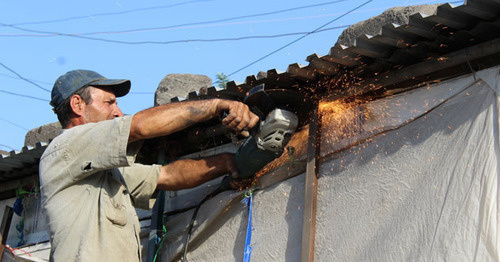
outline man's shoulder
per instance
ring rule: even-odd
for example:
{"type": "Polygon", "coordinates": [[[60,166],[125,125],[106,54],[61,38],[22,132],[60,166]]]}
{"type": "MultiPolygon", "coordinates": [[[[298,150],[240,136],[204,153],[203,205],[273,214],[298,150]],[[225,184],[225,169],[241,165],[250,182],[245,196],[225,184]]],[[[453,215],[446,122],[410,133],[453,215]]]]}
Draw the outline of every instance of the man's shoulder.
{"type": "Polygon", "coordinates": [[[45,155],[51,154],[52,152],[57,151],[63,148],[69,144],[71,144],[71,140],[74,139],[81,138],[81,134],[84,133],[86,129],[92,128],[93,123],[89,124],[88,124],[76,126],[69,129],[63,129],[61,133],[53,139],[47,147],[42,156],[42,160],[43,159],[45,155]]]}

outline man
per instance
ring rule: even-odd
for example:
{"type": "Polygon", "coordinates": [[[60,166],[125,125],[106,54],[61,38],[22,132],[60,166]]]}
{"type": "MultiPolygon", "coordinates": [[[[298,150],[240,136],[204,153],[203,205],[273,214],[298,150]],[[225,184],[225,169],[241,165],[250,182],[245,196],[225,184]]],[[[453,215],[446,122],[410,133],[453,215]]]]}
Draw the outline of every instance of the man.
{"type": "Polygon", "coordinates": [[[258,122],[258,117],[251,113],[246,105],[240,102],[216,99],[163,105],[142,111],[132,116],[124,116],[117,104],[116,98],[127,94],[130,88],[130,81],[121,79],[108,79],[95,72],[87,70],[73,70],[59,77],[53,86],[51,103],[64,129],[63,133],[54,139],[41,157],[40,168],[40,176],[43,210],[48,215],[51,244],[51,261],[141,261],[140,226],[134,207],[149,209],[149,199],[157,189],[168,190],[176,190],[194,187],[224,174],[236,175],[232,154],[224,154],[196,160],[179,160],[165,166],[155,165],[143,165],[134,163],[135,157],[141,145],[141,140],[170,134],[219,115],[226,110],[230,114],[221,121],[226,125],[240,132],[252,127],[258,122]]]}

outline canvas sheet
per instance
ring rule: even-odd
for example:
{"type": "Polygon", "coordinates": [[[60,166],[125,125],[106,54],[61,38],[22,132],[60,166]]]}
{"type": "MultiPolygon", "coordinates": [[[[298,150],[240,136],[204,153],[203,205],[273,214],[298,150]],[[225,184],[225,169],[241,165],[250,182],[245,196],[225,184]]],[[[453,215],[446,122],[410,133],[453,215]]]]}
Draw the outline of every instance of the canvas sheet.
{"type": "MultiPolygon", "coordinates": [[[[498,223],[499,209],[499,120],[500,85],[499,66],[468,76],[432,85],[361,105],[345,112],[355,123],[348,133],[338,131],[347,129],[339,120],[323,118],[321,153],[322,157],[318,190],[315,261],[499,261],[498,223]]],[[[290,178],[278,183],[280,174],[303,168],[304,149],[299,152],[294,163],[286,163],[266,176],[278,178],[268,180],[265,187],[255,193],[253,209],[252,261],[300,261],[302,218],[304,199],[304,174],[284,176],[290,178]]],[[[248,211],[240,202],[241,192],[225,192],[206,202],[199,211],[187,255],[188,261],[242,261],[248,211]]],[[[186,232],[193,210],[168,217],[166,241],[161,251],[163,261],[176,261],[181,258],[186,232]]]]}

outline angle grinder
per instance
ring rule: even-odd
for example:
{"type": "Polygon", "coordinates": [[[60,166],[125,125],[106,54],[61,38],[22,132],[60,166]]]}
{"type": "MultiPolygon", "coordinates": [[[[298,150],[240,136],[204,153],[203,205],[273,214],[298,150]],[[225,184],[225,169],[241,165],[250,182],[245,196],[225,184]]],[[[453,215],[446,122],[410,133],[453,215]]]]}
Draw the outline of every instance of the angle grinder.
{"type": "MultiPolygon", "coordinates": [[[[251,89],[248,93],[243,102],[248,105],[251,111],[259,116],[260,120],[258,124],[249,131],[250,135],[236,151],[234,161],[239,173],[238,180],[251,178],[266,165],[281,155],[284,151],[284,149],[298,126],[299,120],[296,114],[290,110],[285,108],[280,108],[264,89],[264,85],[262,84],[251,89]]],[[[221,184],[229,184],[231,177],[226,177],[221,184]]]]}

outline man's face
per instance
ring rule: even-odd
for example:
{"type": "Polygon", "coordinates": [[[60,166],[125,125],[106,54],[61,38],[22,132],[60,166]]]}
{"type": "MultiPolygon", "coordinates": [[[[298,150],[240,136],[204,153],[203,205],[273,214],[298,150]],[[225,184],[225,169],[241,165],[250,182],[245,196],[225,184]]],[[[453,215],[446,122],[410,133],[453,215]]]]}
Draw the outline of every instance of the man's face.
{"type": "Polygon", "coordinates": [[[84,117],[86,123],[98,122],[100,121],[112,119],[123,116],[122,112],[117,105],[116,98],[111,88],[92,87],[90,92],[92,98],[90,103],[85,106],[85,110],[84,117]]]}

